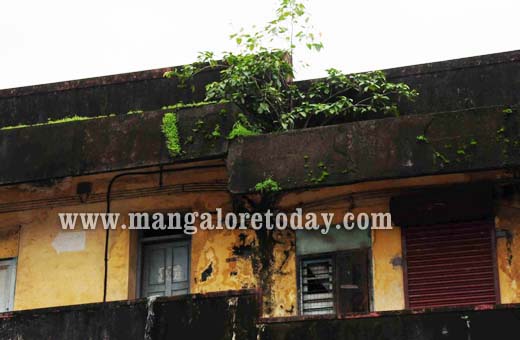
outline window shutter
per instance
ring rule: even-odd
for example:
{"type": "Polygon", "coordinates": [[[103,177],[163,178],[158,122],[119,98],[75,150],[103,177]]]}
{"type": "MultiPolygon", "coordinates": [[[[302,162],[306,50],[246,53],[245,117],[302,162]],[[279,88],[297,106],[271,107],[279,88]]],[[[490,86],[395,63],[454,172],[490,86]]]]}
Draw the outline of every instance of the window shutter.
{"type": "Polygon", "coordinates": [[[409,308],[429,308],[445,306],[454,306],[488,304],[495,304],[498,296],[497,292],[495,275],[494,240],[494,227],[493,222],[467,222],[438,225],[418,226],[403,228],[405,246],[406,270],[407,304],[409,308]]]}
{"type": "Polygon", "coordinates": [[[173,241],[175,242],[160,243],[144,245],[143,250],[143,269],[142,292],[143,296],[165,296],[189,294],[189,241],[173,241]]]}
{"type": "Polygon", "coordinates": [[[167,281],[166,274],[168,265],[168,259],[170,258],[168,246],[163,245],[148,245],[143,248],[144,252],[143,261],[144,265],[143,272],[143,295],[147,297],[150,296],[163,296],[167,295],[167,281]]]}
{"type": "Polygon", "coordinates": [[[183,242],[176,242],[172,249],[172,253],[173,257],[172,262],[173,264],[171,272],[172,289],[170,295],[180,295],[189,293],[189,242],[185,241],[183,242]]]}
{"type": "Polygon", "coordinates": [[[336,256],[336,266],[337,270],[336,277],[338,315],[343,315],[354,312],[367,312],[369,308],[368,275],[368,258],[367,250],[362,249],[344,253],[338,253],[336,256]]]}

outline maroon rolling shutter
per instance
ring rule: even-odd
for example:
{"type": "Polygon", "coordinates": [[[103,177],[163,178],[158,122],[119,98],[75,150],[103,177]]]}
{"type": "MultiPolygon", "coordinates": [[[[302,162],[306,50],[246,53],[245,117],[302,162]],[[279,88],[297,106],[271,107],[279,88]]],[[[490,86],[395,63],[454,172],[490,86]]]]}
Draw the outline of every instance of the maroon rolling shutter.
{"type": "Polygon", "coordinates": [[[403,228],[405,245],[407,300],[408,308],[430,308],[434,307],[489,304],[495,304],[497,300],[497,293],[495,283],[495,263],[493,238],[494,227],[493,222],[475,222],[457,223],[438,225],[418,226],[403,228]]]}

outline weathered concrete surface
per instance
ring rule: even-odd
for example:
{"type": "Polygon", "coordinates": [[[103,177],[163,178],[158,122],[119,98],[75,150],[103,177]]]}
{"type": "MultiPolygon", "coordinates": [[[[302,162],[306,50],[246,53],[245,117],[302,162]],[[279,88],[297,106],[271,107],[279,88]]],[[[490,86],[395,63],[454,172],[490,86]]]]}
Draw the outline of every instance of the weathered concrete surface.
{"type": "Polygon", "coordinates": [[[424,313],[396,312],[369,317],[340,320],[335,319],[325,320],[312,320],[266,324],[263,328],[259,338],[263,340],[287,340],[306,339],[310,340],[333,339],[368,340],[484,340],[494,339],[507,340],[517,339],[520,331],[520,324],[518,320],[520,313],[517,307],[513,309],[453,311],[424,313]]]}
{"type": "Polygon", "coordinates": [[[129,340],[138,339],[155,340],[178,339],[236,339],[251,340],[338,339],[363,340],[385,339],[392,340],[460,340],[464,339],[481,340],[497,339],[504,340],[518,339],[520,310],[518,305],[478,309],[447,309],[434,312],[391,312],[350,317],[345,319],[325,318],[258,319],[258,298],[253,292],[233,293],[226,294],[200,295],[125,302],[115,302],[104,304],[94,304],[6,313],[0,319],[0,338],[7,340],[30,340],[51,339],[55,340],[114,339],[129,340]]]}
{"type": "Polygon", "coordinates": [[[165,68],[146,71],[56,83],[3,90],[0,90],[0,127],[22,124],[44,123],[50,119],[54,120],[75,115],[86,116],[95,116],[113,114],[124,114],[132,110],[157,110],[164,106],[175,104],[180,102],[189,103],[202,101],[205,96],[204,86],[208,83],[218,79],[218,71],[203,72],[196,76],[192,83],[183,88],[178,88],[178,82],[174,79],[166,79],[162,77],[163,73],[173,68],[165,68]]]}
{"type": "MultiPolygon", "coordinates": [[[[31,124],[74,115],[89,116],[106,115],[112,113],[123,114],[131,110],[155,110],[161,107],[181,102],[189,103],[204,100],[204,85],[218,79],[218,71],[205,72],[198,75],[193,82],[194,92],[190,85],[180,89],[176,80],[162,78],[163,73],[171,68],[153,70],[19,88],[0,90],[0,127],[21,124],[31,124]]],[[[507,52],[384,70],[391,81],[406,83],[419,91],[420,95],[414,103],[402,103],[401,114],[431,113],[495,105],[514,105],[520,103],[520,51],[507,52]]],[[[308,81],[298,82],[304,88],[308,81]]]]}
{"type": "Polygon", "coordinates": [[[229,188],[232,193],[243,193],[252,191],[256,183],[270,177],[279,182],[284,190],[316,186],[348,184],[356,182],[437,174],[486,170],[520,166],[520,115],[516,108],[510,113],[494,108],[435,114],[426,114],[366,121],[260,136],[248,137],[232,143],[228,152],[229,188]]]}
{"type": "Polygon", "coordinates": [[[0,320],[0,338],[8,340],[28,339],[26,340],[49,339],[57,340],[90,339],[144,339],[144,330],[147,311],[146,303],[134,304],[136,303],[108,303],[104,307],[100,304],[84,305],[69,307],[34,310],[3,314],[0,320]]]}
{"type": "Polygon", "coordinates": [[[256,295],[245,295],[238,293],[241,295],[231,296],[202,297],[197,299],[182,298],[177,301],[159,303],[155,306],[156,320],[151,331],[151,339],[220,339],[224,340],[235,339],[256,339],[256,322],[259,310],[256,295]]]}
{"type": "Polygon", "coordinates": [[[6,340],[31,340],[50,339],[54,340],[117,339],[125,340],[142,339],[148,340],[157,339],[254,339],[256,332],[255,324],[257,308],[255,295],[248,293],[237,293],[226,296],[189,296],[174,298],[159,298],[154,301],[140,300],[136,301],[93,304],[35,310],[30,310],[3,314],[0,320],[0,338],[6,340]]]}
{"type": "MultiPolygon", "coordinates": [[[[73,122],[4,130],[0,131],[0,184],[14,183],[104,172],[171,163],[173,159],[169,156],[164,137],[161,131],[162,117],[167,110],[149,112],[73,122]]],[[[232,115],[238,111],[232,104],[218,104],[178,110],[178,128],[182,146],[183,154],[174,160],[182,161],[223,157],[227,151],[227,142],[225,138],[230,130],[233,122],[232,115]],[[218,123],[220,127],[221,137],[215,138],[210,135],[218,123]]]]}
{"type": "MultiPolygon", "coordinates": [[[[515,51],[471,57],[395,68],[384,70],[388,80],[394,82],[403,82],[419,92],[419,96],[412,103],[404,99],[399,102],[400,114],[405,115],[435,113],[469,109],[474,108],[495,106],[516,105],[520,103],[520,51],[515,51]]],[[[364,120],[382,117],[377,114],[370,114],[362,117],[357,117],[353,120],[364,120]]],[[[304,89],[316,80],[308,80],[296,83],[304,89]]]]}
{"type": "MultiPolygon", "coordinates": [[[[279,181],[284,189],[352,183],[362,181],[493,169],[518,166],[520,161],[519,113],[516,108],[510,113],[504,113],[502,108],[495,108],[374,120],[275,134],[251,137],[232,142],[227,160],[230,172],[229,187],[233,193],[248,192],[259,182],[270,176],[279,181]],[[424,136],[428,141],[417,140],[418,136],[424,136]]],[[[161,129],[162,116],[166,111],[154,111],[141,114],[126,115],[75,122],[6,130],[0,130],[0,185],[129,169],[170,163],[174,160],[169,156],[161,129]]],[[[226,138],[238,109],[230,103],[183,109],[178,112],[179,130],[183,152],[175,161],[183,161],[224,158],[228,150],[228,142],[226,138]],[[218,123],[220,127],[220,138],[210,135],[218,123]]]]}
{"type": "Polygon", "coordinates": [[[499,53],[418,65],[408,66],[385,70],[389,80],[396,82],[404,82],[421,93],[414,103],[405,102],[401,103],[401,114],[410,114],[443,112],[498,105],[515,105],[520,103],[520,51],[510,51],[512,52],[499,53]]]}

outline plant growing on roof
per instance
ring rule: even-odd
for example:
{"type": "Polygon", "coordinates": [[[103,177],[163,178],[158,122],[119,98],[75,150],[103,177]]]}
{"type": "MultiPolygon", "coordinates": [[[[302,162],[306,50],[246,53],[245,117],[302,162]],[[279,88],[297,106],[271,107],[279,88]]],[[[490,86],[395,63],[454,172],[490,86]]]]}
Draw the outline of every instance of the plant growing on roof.
{"type": "Polygon", "coordinates": [[[380,71],[347,75],[336,69],[328,69],[328,78],[312,82],[306,89],[292,82],[295,70],[292,60],[295,49],[299,46],[318,52],[323,48],[323,44],[317,40],[304,4],[296,0],[280,0],[275,18],[262,28],[253,27],[252,33],[242,30],[230,36],[238,46],[238,53],[225,52],[218,61],[213,52],[201,52],[196,63],[172,70],[163,75],[168,78],[178,78],[182,87],[195,75],[207,69],[220,69],[220,80],[206,85],[206,100],[213,101],[226,100],[234,102],[247,114],[247,119],[257,132],[269,132],[333,124],[348,121],[369,113],[390,114],[395,115],[399,114],[398,99],[414,100],[418,93],[405,84],[388,82],[384,73],[380,71]]]}
{"type": "Polygon", "coordinates": [[[278,182],[274,180],[270,177],[269,177],[264,180],[260,182],[255,185],[255,191],[256,191],[263,194],[266,193],[272,193],[277,192],[282,190],[282,189],[278,182]]]}
{"type": "MultiPolygon", "coordinates": [[[[405,84],[388,82],[383,72],[375,72],[347,75],[336,69],[328,69],[328,78],[311,82],[306,88],[293,82],[295,67],[292,60],[297,45],[318,53],[324,45],[316,39],[318,35],[314,33],[303,3],[296,0],[280,0],[275,18],[259,29],[253,27],[252,33],[242,30],[230,36],[238,45],[238,53],[226,52],[218,60],[213,52],[201,52],[196,63],[175,69],[164,74],[165,78],[176,78],[181,86],[187,86],[194,76],[208,69],[219,70],[221,79],[206,85],[206,101],[230,101],[240,107],[244,114],[237,116],[228,139],[257,134],[346,122],[370,113],[398,115],[398,98],[413,100],[418,94],[405,84]]],[[[264,229],[255,231],[257,240],[252,262],[263,292],[264,311],[269,314],[273,309],[271,289],[275,264],[274,249],[280,241],[276,239],[275,232],[264,229]]],[[[255,191],[260,194],[252,200],[248,197],[234,197],[234,211],[262,212],[277,207],[281,192],[281,186],[270,177],[255,185],[255,191]]],[[[321,164],[321,174],[316,178],[312,177],[312,181],[318,183],[325,180],[329,174],[324,164],[321,164]]]]}
{"type": "Polygon", "coordinates": [[[240,113],[239,112],[238,117],[233,126],[232,129],[228,135],[227,139],[231,140],[240,137],[242,137],[258,135],[259,133],[254,126],[251,125],[244,114],[240,113]]]}

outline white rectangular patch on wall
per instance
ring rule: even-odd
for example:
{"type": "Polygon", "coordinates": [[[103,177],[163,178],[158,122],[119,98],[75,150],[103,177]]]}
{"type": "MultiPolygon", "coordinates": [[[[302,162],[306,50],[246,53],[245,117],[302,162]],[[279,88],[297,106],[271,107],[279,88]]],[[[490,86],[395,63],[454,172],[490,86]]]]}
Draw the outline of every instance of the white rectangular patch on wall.
{"type": "Polygon", "coordinates": [[[55,250],[58,254],[65,252],[71,252],[84,251],[86,244],[86,231],[62,231],[53,239],[52,245],[55,250]]]}

